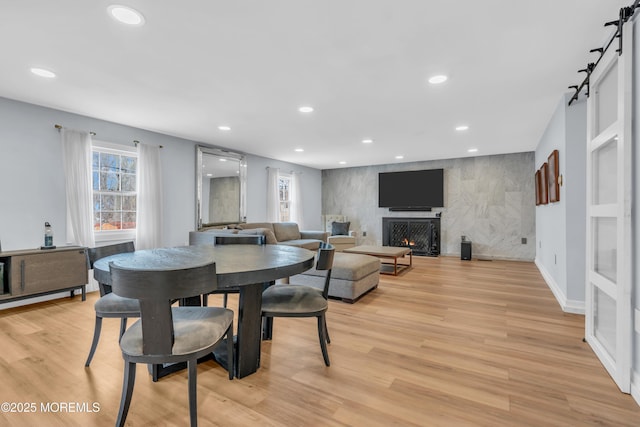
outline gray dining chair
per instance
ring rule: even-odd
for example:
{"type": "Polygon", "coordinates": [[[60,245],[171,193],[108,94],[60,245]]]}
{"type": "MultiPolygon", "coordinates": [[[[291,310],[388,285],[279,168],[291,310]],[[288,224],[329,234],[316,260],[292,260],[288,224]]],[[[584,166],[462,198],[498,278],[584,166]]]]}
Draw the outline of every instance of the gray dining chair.
{"type": "Polygon", "coordinates": [[[190,426],[197,426],[197,359],[209,354],[226,338],[228,357],[228,378],[233,380],[234,370],[233,320],[233,311],[220,307],[180,306],[172,307],[172,302],[179,299],[202,295],[215,290],[217,286],[215,261],[201,266],[181,269],[165,270],[153,270],[121,268],[111,263],[110,270],[113,292],[121,297],[139,299],[141,318],[127,329],[121,339],[120,344],[125,365],[121,401],[116,425],[123,426],[127,416],[135,383],[136,363],[159,364],[187,362],[190,426]]]}
{"type": "Polygon", "coordinates": [[[301,285],[278,285],[269,287],[263,292],[262,301],[263,339],[268,340],[272,339],[272,319],[276,317],[317,317],[318,335],[325,365],[331,366],[326,344],[330,343],[325,314],[328,308],[328,293],[331,277],[335,249],[331,244],[323,243],[319,247],[316,263],[316,270],[326,270],[325,282],[322,290],[313,287],[301,285]]]}
{"type": "MultiPolygon", "coordinates": [[[[264,235],[237,235],[217,235],[213,236],[213,244],[216,245],[245,244],[256,245],[264,245],[266,242],[264,235]]],[[[209,294],[223,294],[223,306],[227,307],[229,294],[238,294],[240,290],[236,287],[232,288],[228,288],[216,290],[209,294]]],[[[208,306],[208,295],[206,294],[202,296],[204,306],[208,306]]]]}
{"type": "MultiPolygon", "coordinates": [[[[96,302],[94,306],[96,316],[93,339],[88,357],[85,363],[86,368],[90,365],[99,341],[103,318],[117,318],[121,319],[119,340],[125,332],[128,318],[138,318],[140,315],[140,307],[138,301],[134,299],[125,298],[112,293],[111,286],[103,283],[99,283],[100,298],[96,302]]],[[[93,248],[87,250],[89,265],[92,270],[96,260],[112,255],[131,252],[135,251],[134,243],[130,241],[122,243],[93,248]]]]}

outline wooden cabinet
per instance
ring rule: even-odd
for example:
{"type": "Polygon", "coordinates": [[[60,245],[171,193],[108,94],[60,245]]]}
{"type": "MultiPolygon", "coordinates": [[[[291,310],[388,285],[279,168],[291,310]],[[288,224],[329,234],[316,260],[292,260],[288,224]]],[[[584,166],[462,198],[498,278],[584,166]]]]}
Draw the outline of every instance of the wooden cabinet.
{"type": "Polygon", "coordinates": [[[68,246],[54,249],[42,250],[41,249],[0,252],[0,261],[3,265],[4,274],[0,279],[0,303],[22,299],[30,297],[67,291],[73,296],[76,289],[80,289],[82,293],[82,300],[85,301],[86,291],[86,285],[88,281],[88,270],[86,248],[75,246],[68,246]]]}

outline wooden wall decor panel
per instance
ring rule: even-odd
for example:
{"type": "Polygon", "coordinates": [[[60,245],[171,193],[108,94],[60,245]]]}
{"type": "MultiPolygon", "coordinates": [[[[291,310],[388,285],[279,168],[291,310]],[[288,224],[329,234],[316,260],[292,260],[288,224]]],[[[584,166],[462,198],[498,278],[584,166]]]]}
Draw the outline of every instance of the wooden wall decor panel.
{"type": "Polygon", "coordinates": [[[540,195],[541,193],[540,200],[540,204],[544,205],[548,204],[548,184],[547,180],[548,176],[548,164],[545,162],[540,169],[540,195]]]}
{"type": "Polygon", "coordinates": [[[548,175],[547,179],[548,183],[548,194],[549,202],[551,203],[560,201],[559,169],[559,150],[553,150],[553,152],[549,155],[548,160],[548,175]]]}

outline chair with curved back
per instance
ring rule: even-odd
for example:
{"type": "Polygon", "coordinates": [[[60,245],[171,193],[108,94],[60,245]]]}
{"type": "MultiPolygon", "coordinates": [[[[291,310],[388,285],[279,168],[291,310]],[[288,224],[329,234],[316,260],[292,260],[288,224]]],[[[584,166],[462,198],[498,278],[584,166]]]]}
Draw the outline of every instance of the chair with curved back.
{"type": "MultiPolygon", "coordinates": [[[[134,299],[126,298],[113,294],[110,285],[99,283],[99,288],[101,297],[94,305],[96,316],[94,334],[91,347],[85,366],[89,366],[94,355],[100,337],[102,322],[102,318],[121,318],[119,338],[125,333],[128,318],[136,318],[140,316],[140,307],[138,301],[134,299]]],[[[108,256],[135,251],[134,243],[131,241],[122,243],[88,249],[88,255],[89,263],[91,270],[97,260],[108,256]]]]}
{"type": "MultiPolygon", "coordinates": [[[[237,235],[215,235],[213,239],[213,244],[216,245],[243,244],[260,245],[264,245],[266,242],[264,235],[237,235]]],[[[228,298],[228,294],[236,294],[240,292],[239,288],[227,288],[221,289],[211,292],[210,294],[223,294],[223,306],[227,308],[228,298]]],[[[208,306],[208,296],[206,293],[203,297],[203,305],[208,306]]],[[[200,241],[201,244],[204,241],[200,241]]]]}
{"type": "Polygon", "coordinates": [[[330,343],[325,314],[328,308],[328,293],[335,250],[331,244],[322,243],[318,251],[316,266],[316,270],[326,270],[325,282],[322,290],[308,286],[298,285],[281,285],[271,286],[263,292],[262,301],[263,335],[263,339],[270,340],[272,336],[272,325],[270,320],[276,317],[316,317],[318,325],[318,335],[325,365],[330,367],[330,362],[326,344],[330,343]]]}
{"type": "Polygon", "coordinates": [[[209,354],[226,338],[228,357],[228,378],[233,380],[234,366],[233,327],[233,311],[219,307],[184,306],[172,307],[172,302],[179,299],[201,295],[215,290],[217,286],[215,261],[204,265],[188,268],[164,270],[126,269],[110,263],[110,270],[113,292],[119,296],[140,300],[141,318],[125,331],[120,342],[123,358],[125,362],[123,385],[120,407],[116,425],[120,426],[124,425],[129,409],[134,386],[137,363],[156,364],[187,362],[190,418],[191,426],[197,426],[197,359],[209,354]]]}

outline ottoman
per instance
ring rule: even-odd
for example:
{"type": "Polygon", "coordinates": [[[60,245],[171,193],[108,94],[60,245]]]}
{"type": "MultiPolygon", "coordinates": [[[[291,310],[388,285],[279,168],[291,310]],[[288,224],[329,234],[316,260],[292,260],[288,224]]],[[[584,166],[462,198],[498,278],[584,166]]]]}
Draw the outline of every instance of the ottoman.
{"type": "MultiPolygon", "coordinates": [[[[364,294],[377,287],[379,282],[380,266],[380,260],[375,257],[367,255],[336,252],[334,258],[329,293],[330,297],[341,299],[346,302],[353,303],[364,294]]],[[[289,284],[305,285],[317,288],[322,289],[324,285],[325,271],[319,271],[314,268],[303,273],[290,277],[289,284]]]]}

